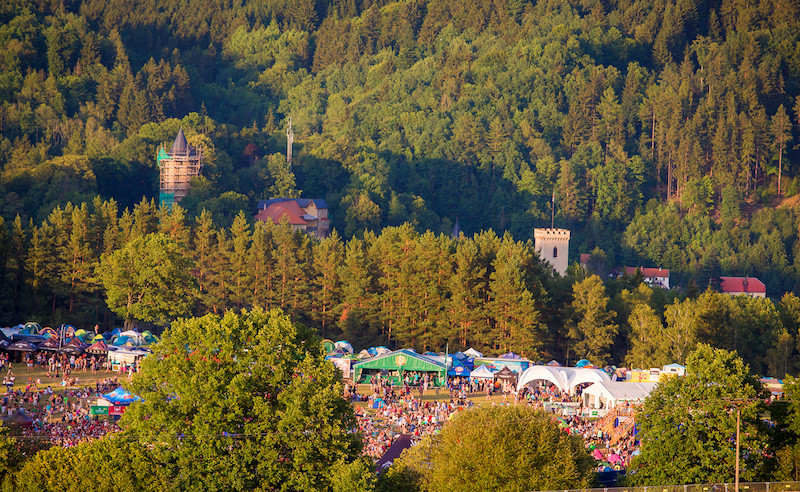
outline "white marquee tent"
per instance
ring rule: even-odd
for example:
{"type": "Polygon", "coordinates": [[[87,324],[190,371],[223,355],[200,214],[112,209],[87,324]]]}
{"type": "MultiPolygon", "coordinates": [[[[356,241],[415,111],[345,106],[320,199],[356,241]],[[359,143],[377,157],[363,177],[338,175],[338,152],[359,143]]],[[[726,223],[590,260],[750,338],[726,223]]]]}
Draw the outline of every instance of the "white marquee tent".
{"type": "Polygon", "coordinates": [[[601,408],[610,409],[622,403],[629,402],[641,402],[647,397],[657,384],[653,382],[616,382],[605,381],[592,384],[582,392],[582,396],[585,406],[591,408],[601,408]]]}
{"type": "Polygon", "coordinates": [[[546,381],[552,383],[560,390],[566,392],[573,393],[575,388],[580,384],[602,382],[610,382],[610,378],[606,372],[602,370],[593,368],[579,368],[536,365],[528,368],[521,374],[517,386],[518,390],[536,381],[546,381]]]}
{"type": "Polygon", "coordinates": [[[479,369],[473,370],[470,374],[470,378],[475,379],[494,379],[494,374],[486,365],[482,365],[477,368],[479,369]]]}

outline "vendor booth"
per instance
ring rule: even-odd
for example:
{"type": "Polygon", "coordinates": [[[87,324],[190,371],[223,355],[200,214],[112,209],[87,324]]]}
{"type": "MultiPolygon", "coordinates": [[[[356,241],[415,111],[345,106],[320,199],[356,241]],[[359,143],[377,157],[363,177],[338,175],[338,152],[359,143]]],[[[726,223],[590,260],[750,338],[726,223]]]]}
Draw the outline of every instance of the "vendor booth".
{"type": "Polygon", "coordinates": [[[494,380],[494,372],[491,371],[488,366],[482,365],[470,373],[470,378],[477,380],[481,379],[486,380],[494,380]]]}
{"type": "Polygon", "coordinates": [[[378,374],[387,379],[393,384],[397,385],[401,384],[406,374],[415,373],[420,376],[428,374],[434,385],[441,386],[445,384],[446,368],[444,364],[408,349],[401,349],[353,364],[352,370],[354,382],[359,383],[368,382],[373,375],[378,374]]]}
{"type": "Polygon", "coordinates": [[[582,395],[584,406],[588,408],[597,409],[602,408],[608,410],[626,403],[641,403],[650,394],[657,384],[649,382],[634,382],[605,381],[595,383],[583,390],[582,395]]]}
{"type": "Polygon", "coordinates": [[[131,366],[135,364],[137,360],[147,355],[147,352],[122,349],[108,352],[108,360],[111,362],[113,370],[117,370],[119,365],[123,364],[127,366],[131,366]]]}
{"type": "Polygon", "coordinates": [[[518,379],[518,375],[507,367],[503,367],[502,369],[494,374],[495,381],[499,383],[503,386],[516,386],[518,379]]]}

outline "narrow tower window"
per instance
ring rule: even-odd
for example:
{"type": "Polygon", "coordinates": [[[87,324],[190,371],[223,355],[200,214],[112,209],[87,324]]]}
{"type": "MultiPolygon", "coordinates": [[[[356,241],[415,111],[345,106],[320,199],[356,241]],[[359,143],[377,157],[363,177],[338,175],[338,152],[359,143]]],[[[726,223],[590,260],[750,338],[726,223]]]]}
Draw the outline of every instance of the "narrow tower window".
{"type": "Polygon", "coordinates": [[[553,252],[553,258],[556,258],[558,255],[557,247],[554,247],[553,252]]]}

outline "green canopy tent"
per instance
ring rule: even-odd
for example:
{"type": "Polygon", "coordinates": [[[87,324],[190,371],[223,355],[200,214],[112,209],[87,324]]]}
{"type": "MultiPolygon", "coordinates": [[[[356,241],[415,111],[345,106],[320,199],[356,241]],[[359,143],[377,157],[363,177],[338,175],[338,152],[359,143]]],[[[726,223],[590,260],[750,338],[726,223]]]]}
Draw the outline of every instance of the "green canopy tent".
{"type": "Polygon", "coordinates": [[[352,369],[355,382],[360,382],[361,378],[368,379],[369,375],[380,372],[389,378],[393,384],[400,384],[406,372],[412,372],[429,373],[433,378],[434,384],[440,386],[444,384],[446,379],[446,365],[434,359],[407,349],[402,349],[391,352],[356,363],[352,369]]]}

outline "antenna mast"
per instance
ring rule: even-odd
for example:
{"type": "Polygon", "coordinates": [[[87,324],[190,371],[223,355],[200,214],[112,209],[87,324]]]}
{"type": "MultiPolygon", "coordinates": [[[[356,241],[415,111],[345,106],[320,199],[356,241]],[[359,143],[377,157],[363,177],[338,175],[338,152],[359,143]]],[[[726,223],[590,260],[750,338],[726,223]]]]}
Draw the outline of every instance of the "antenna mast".
{"type": "Polygon", "coordinates": [[[555,228],[554,227],[554,223],[555,205],[555,186],[554,186],[552,194],[551,216],[551,229],[555,228]]]}
{"type": "Polygon", "coordinates": [[[288,119],[288,125],[286,133],[287,137],[287,162],[289,165],[291,171],[292,157],[292,148],[294,137],[292,126],[292,119],[291,115],[288,119]]]}

